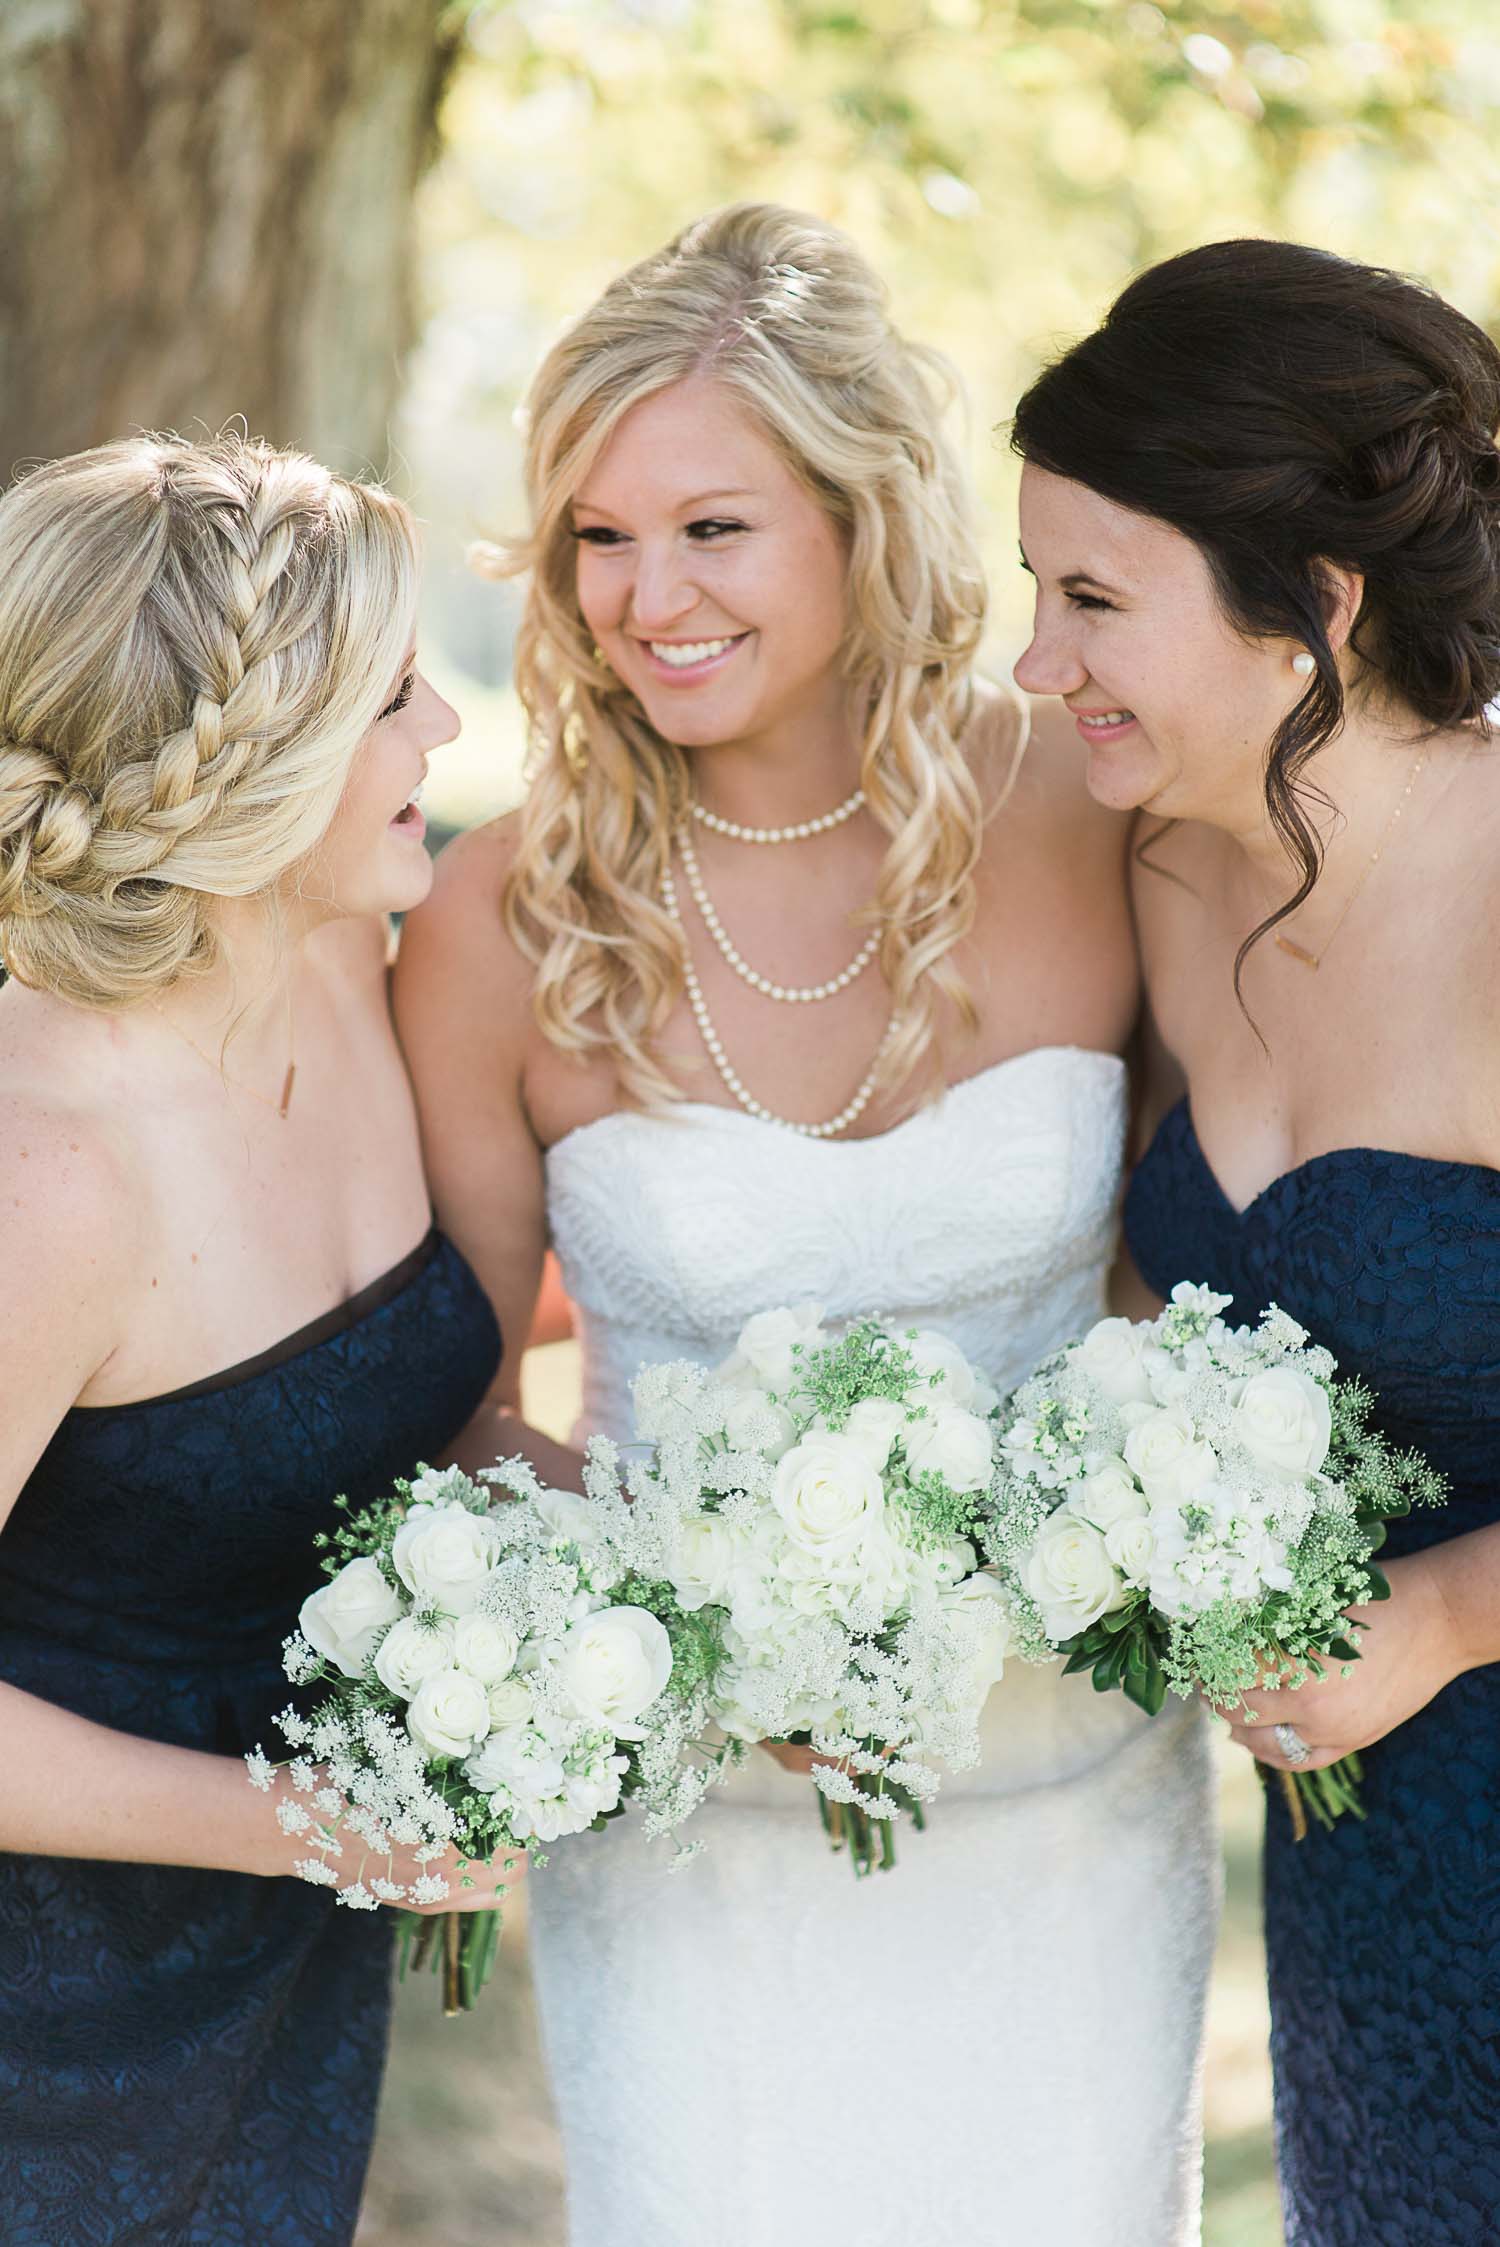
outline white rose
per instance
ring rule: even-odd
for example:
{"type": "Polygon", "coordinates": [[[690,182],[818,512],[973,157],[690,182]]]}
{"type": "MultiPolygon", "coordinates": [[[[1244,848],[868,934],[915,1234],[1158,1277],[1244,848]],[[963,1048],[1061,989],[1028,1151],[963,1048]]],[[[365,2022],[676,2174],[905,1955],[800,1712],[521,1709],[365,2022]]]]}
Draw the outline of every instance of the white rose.
{"type": "Polygon", "coordinates": [[[992,1686],[1001,1680],[1006,1659],[1014,1647],[1014,1633],[1005,1593],[993,1576],[975,1573],[941,1596],[939,1606],[952,1625],[954,1637],[966,1653],[961,1692],[964,1705],[981,1706],[992,1686]]]}
{"type": "Polygon", "coordinates": [[[908,1393],[909,1402],[931,1406],[939,1404],[967,1409],[974,1401],[980,1385],[975,1372],[956,1344],[937,1331],[923,1329],[909,1337],[901,1336],[901,1345],[915,1362],[919,1378],[908,1393]]]}
{"type": "Polygon", "coordinates": [[[335,1577],[303,1601],[298,1626],[309,1643],[350,1678],[359,1678],[380,1632],[402,1613],[402,1602],[372,1557],[361,1557],[347,1563],[335,1577]]]}
{"type": "Polygon", "coordinates": [[[1110,1559],[1132,1588],[1141,1588],[1148,1580],[1155,1550],[1155,1534],[1149,1521],[1143,1517],[1117,1519],[1104,1533],[1105,1547],[1110,1559]]]}
{"type": "Polygon", "coordinates": [[[1128,1432],[1124,1447],[1124,1458],[1139,1480],[1151,1504],[1176,1504],[1215,1479],[1219,1464],[1211,1445],[1200,1437],[1190,1415],[1176,1407],[1148,1412],[1128,1432]]]}
{"type": "Polygon", "coordinates": [[[753,1316],[742,1329],[728,1367],[735,1368],[738,1363],[748,1368],[762,1386],[780,1394],[792,1389],[796,1374],[812,1353],[826,1346],[830,1338],[821,1325],[822,1307],[813,1303],[794,1308],[777,1308],[753,1316]]]}
{"type": "Polygon", "coordinates": [[[488,1687],[505,1678],[513,1669],[519,1650],[519,1640],[514,1630],[502,1622],[481,1614],[471,1613],[459,1618],[452,1629],[452,1662],[488,1687]]]}
{"type": "Polygon", "coordinates": [[[1144,1518],[1147,1511],[1147,1499],[1122,1459],[1111,1457],[1080,1480],[1071,1493],[1067,1502],[1070,1510],[1105,1534],[1118,1524],[1144,1518]]]}
{"type": "Polygon", "coordinates": [[[373,1661],[377,1675],[390,1692],[409,1702],[427,1678],[453,1664],[451,1626],[429,1627],[408,1616],[397,1621],[381,1640],[373,1661]]]}
{"type": "Polygon", "coordinates": [[[871,1397],[862,1400],[852,1408],[842,1432],[846,1439],[864,1449],[877,1472],[884,1472],[892,1447],[908,1424],[907,1406],[894,1398],[871,1397]]]}
{"type": "Polygon", "coordinates": [[[1100,1319],[1097,1325],[1091,1326],[1072,1356],[1112,1404],[1150,1404],[1152,1391],[1140,1355],[1146,1344],[1146,1329],[1130,1319],[1100,1319]]]}
{"type": "Polygon", "coordinates": [[[1060,1510],[1043,1528],[1022,1572],[1027,1590],[1041,1610],[1044,1632],[1055,1643],[1061,1643],[1086,1629],[1103,1614],[1121,1605],[1125,1588],[1108,1554],[1104,1539],[1090,1525],[1060,1510]]]}
{"type": "Polygon", "coordinates": [[[803,1551],[823,1561],[834,1562],[848,1554],[884,1521],[884,1495],[881,1479],[864,1447],[838,1434],[812,1433],[785,1455],[778,1465],[772,1499],[790,1540],[803,1551]]]}
{"type": "Polygon", "coordinates": [[[692,1612],[708,1604],[726,1604],[737,1569],[744,1556],[744,1539],[728,1521],[718,1515],[690,1515],[679,1525],[671,1568],[672,1587],[682,1607],[692,1612]]]}
{"type": "Polygon", "coordinates": [[[458,1757],[467,1755],[490,1731],[491,1722],[488,1693],[482,1684],[458,1668],[441,1669],[423,1681],[406,1712],[408,1731],[419,1748],[429,1757],[458,1757]]]}
{"type": "Polygon", "coordinates": [[[725,1413],[724,1426],[727,1440],[732,1449],[757,1451],[774,1462],[780,1459],[796,1439],[796,1424],[789,1413],[764,1392],[748,1388],[735,1396],[725,1413]]]}
{"type": "Polygon", "coordinates": [[[469,1612],[499,1558],[499,1533],[494,1523],[456,1503],[439,1508],[413,1507],[393,1539],[391,1558],[397,1573],[417,1598],[431,1602],[452,1616],[469,1612]]]}
{"type": "Polygon", "coordinates": [[[913,1475],[935,1471],[955,1492],[976,1492],[987,1487],[994,1467],[991,1424],[966,1410],[940,1406],[909,1427],[905,1437],[906,1460],[913,1475]]]}
{"type": "Polygon", "coordinates": [[[547,1528],[562,1542],[586,1548],[599,1538],[598,1516],[590,1501],[578,1493],[556,1488],[542,1488],[532,1500],[534,1512],[547,1528]]]}
{"type": "Polygon", "coordinates": [[[1299,1479],[1321,1471],[1331,1440],[1331,1408],[1325,1389],[1308,1375],[1290,1366],[1257,1373],[1246,1381],[1232,1409],[1234,1435],[1261,1469],[1279,1478],[1299,1479]]]}
{"type": "Polygon", "coordinates": [[[564,1638],[557,1665],[558,1678],[580,1714],[620,1738],[640,1737],[642,1728],[637,1720],[663,1692],[672,1668],[670,1641],[660,1621],[646,1610],[628,1605],[601,1610],[575,1624],[564,1638]]]}
{"type": "Polygon", "coordinates": [[[529,1723],[534,1705],[531,1689],[521,1678],[511,1675],[490,1686],[488,1693],[490,1725],[497,1732],[529,1723]]]}

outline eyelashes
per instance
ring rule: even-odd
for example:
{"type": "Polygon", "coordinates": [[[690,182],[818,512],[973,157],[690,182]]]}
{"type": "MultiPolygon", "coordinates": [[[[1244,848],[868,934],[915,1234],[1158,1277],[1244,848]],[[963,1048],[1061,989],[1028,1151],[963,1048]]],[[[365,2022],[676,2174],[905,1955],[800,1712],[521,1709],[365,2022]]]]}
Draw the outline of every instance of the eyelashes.
{"type": "Polygon", "coordinates": [[[382,722],[403,710],[410,703],[415,683],[415,670],[405,675],[395,696],[389,704],[380,712],[376,722],[382,722]]]}
{"type": "MultiPolygon", "coordinates": [[[[751,526],[737,519],[723,518],[703,518],[686,525],[687,535],[697,544],[709,544],[732,535],[747,532],[751,526]]],[[[627,535],[606,526],[573,527],[569,533],[575,541],[602,551],[615,551],[629,543],[627,535]]]]}

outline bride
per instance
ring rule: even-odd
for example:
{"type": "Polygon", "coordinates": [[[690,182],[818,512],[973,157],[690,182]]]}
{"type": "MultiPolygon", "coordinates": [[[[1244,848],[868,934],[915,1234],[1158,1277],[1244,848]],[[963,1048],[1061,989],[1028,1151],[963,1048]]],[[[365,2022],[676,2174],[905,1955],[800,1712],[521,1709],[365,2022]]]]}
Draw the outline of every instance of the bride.
{"type": "MultiPolygon", "coordinates": [[[[1086,797],[1076,736],[1020,758],[1026,719],[1011,697],[973,678],[984,596],[960,477],[940,428],[938,363],[892,333],[875,276],[833,228],[774,206],[716,213],[616,282],[549,353],[529,400],[530,589],[516,665],[538,752],[526,810],[455,844],[405,938],[396,987],[440,1220],[485,1279],[505,1329],[523,1331],[549,1237],[581,1319],[587,1429],[630,1434],[629,1378],[646,1359],[720,1359],[749,1313],[810,1298],[835,1322],[869,1311],[943,1330],[1003,1388],[1100,1313],[1113,1236],[1137,985],[1119,824],[1086,797]]],[[[570,2236],[578,2247],[779,2247],[844,2236],[874,2247],[1180,2246],[1199,2234],[1198,2052],[1218,1896],[1205,1743],[1193,1710],[1176,1705],[1153,1722],[1083,1680],[1013,1665],[987,1706],[982,1766],[947,1779],[924,1834],[904,1837],[898,1870],[859,1884],[823,1844],[800,1750],[758,1751],[697,1817],[704,1853],[678,1877],[628,1830],[571,1842],[531,1884],[537,1991],[569,2165],[570,2236]]]]}

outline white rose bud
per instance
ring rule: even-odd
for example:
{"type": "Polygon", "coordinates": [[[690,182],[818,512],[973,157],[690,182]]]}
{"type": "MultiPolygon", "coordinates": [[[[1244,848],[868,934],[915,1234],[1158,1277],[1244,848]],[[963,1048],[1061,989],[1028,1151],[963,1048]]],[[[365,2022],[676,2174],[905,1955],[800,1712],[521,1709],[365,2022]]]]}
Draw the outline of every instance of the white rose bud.
{"type": "Polygon", "coordinates": [[[438,1508],[414,1507],[394,1536],[391,1558],[397,1573],[416,1597],[456,1616],[470,1611],[499,1557],[499,1530],[486,1516],[476,1515],[461,1505],[453,1504],[438,1508]]]}
{"type": "Polygon", "coordinates": [[[502,1622],[479,1613],[471,1613],[458,1619],[452,1628],[452,1662],[488,1688],[505,1678],[513,1669],[519,1650],[519,1640],[514,1630],[502,1622]]]}
{"type": "Polygon", "coordinates": [[[1086,1629],[1102,1615],[1123,1604],[1125,1588],[1110,1558],[1103,1537],[1089,1525],[1061,1509],[1043,1528],[1023,1570],[1026,1589],[1041,1610],[1044,1632],[1055,1643],[1061,1643],[1086,1629]]]}
{"type": "Polygon", "coordinates": [[[971,1707],[982,1704],[992,1686],[1001,1680],[1006,1659],[1014,1647],[1014,1632],[1005,1593],[993,1576],[975,1573],[941,1596],[939,1606],[954,1627],[954,1634],[961,1646],[973,1648],[964,1668],[964,1702],[971,1707]]]}
{"type": "Polygon", "coordinates": [[[1152,1393],[1142,1360],[1146,1329],[1123,1317],[1110,1317],[1095,1323],[1076,1348],[1075,1359],[1112,1404],[1151,1402],[1152,1393]]]}
{"type": "Polygon", "coordinates": [[[1180,1407],[1150,1411],[1129,1430],[1124,1447],[1125,1460],[1139,1480],[1151,1504],[1176,1505],[1215,1479],[1219,1465],[1211,1444],[1200,1438],[1191,1417],[1180,1407]]]}
{"type": "Polygon", "coordinates": [[[420,1685],[406,1712],[408,1733],[426,1756],[433,1757],[464,1757],[490,1732],[491,1722],[488,1693],[483,1685],[459,1669],[450,1667],[436,1672],[420,1685]]]}
{"type": "Polygon", "coordinates": [[[536,1515],[560,1542],[575,1544],[585,1549],[598,1538],[598,1517],[590,1501],[578,1493],[556,1488],[543,1488],[537,1492],[531,1502],[536,1515]]]}
{"type": "Polygon", "coordinates": [[[1110,1559],[1132,1588],[1141,1588],[1147,1583],[1155,1551],[1155,1535],[1149,1521],[1142,1517],[1120,1519],[1105,1531],[1105,1547],[1110,1559]]]}
{"type": "Polygon", "coordinates": [[[347,1563],[330,1582],[311,1594],[302,1605],[298,1624],[304,1638],[347,1677],[358,1679],[381,1631],[402,1613],[402,1602],[373,1557],[361,1557],[347,1563]]]}
{"type": "Polygon", "coordinates": [[[778,1308],[755,1315],[743,1326],[729,1365],[744,1364],[763,1387],[783,1395],[792,1388],[796,1374],[812,1353],[827,1345],[829,1338],[821,1325],[822,1310],[820,1305],[807,1304],[794,1308],[778,1308]]]}
{"type": "Polygon", "coordinates": [[[622,1738],[641,1737],[639,1719],[664,1690],[672,1668],[670,1642],[662,1623],[648,1611],[628,1605],[601,1610],[573,1625],[563,1641],[557,1664],[557,1677],[581,1716],[622,1738]]]}
{"type": "Polygon", "coordinates": [[[783,1457],[777,1469],[772,1501],[792,1543],[811,1556],[834,1562],[853,1552],[884,1519],[884,1495],[880,1475],[871,1463],[867,1450],[842,1435],[812,1433],[783,1457]]]}
{"type": "Polygon", "coordinates": [[[901,1337],[901,1345],[914,1360],[920,1377],[907,1394],[912,1404],[925,1404],[930,1408],[941,1405],[967,1409],[974,1401],[979,1388],[977,1375],[955,1343],[937,1331],[924,1329],[909,1338],[901,1337]]]}
{"type": "Polygon", "coordinates": [[[994,1467],[991,1423],[965,1410],[940,1406],[909,1426],[904,1437],[907,1462],[913,1475],[935,1471],[954,1492],[976,1492],[987,1487],[994,1467]]]}
{"type": "Polygon", "coordinates": [[[738,1450],[755,1450],[773,1462],[778,1461],[791,1446],[796,1437],[796,1425],[791,1415],[764,1392],[747,1389],[737,1394],[725,1412],[724,1429],[729,1446],[738,1450]]]}
{"type": "Polygon", "coordinates": [[[453,1664],[451,1625],[434,1628],[419,1623],[410,1615],[396,1622],[380,1642],[374,1661],[375,1672],[387,1689],[402,1700],[410,1701],[427,1678],[453,1664]]]}
{"type": "Polygon", "coordinates": [[[529,1687],[521,1678],[511,1675],[490,1686],[488,1694],[490,1725],[497,1732],[528,1723],[534,1707],[533,1697],[529,1687]]]}
{"type": "Polygon", "coordinates": [[[1255,1374],[1246,1381],[1233,1408],[1233,1432],[1258,1467],[1275,1477],[1296,1480],[1320,1471],[1328,1454],[1332,1430],[1331,1407],[1325,1390],[1312,1377],[1293,1367],[1280,1367],[1255,1374]]]}
{"type": "Polygon", "coordinates": [[[694,1611],[708,1604],[727,1604],[736,1571],[746,1556],[744,1539],[729,1522],[716,1515],[690,1515],[679,1525],[671,1570],[672,1587],[683,1609],[694,1611]]]}
{"type": "Polygon", "coordinates": [[[841,1432],[845,1438],[865,1451],[877,1472],[883,1472],[887,1465],[893,1445],[908,1425],[908,1408],[899,1400],[880,1397],[864,1398],[852,1408],[841,1432]]]}
{"type": "Polygon", "coordinates": [[[1067,1502],[1070,1510],[1105,1534],[1118,1524],[1144,1518],[1148,1509],[1146,1497],[1122,1459],[1111,1457],[1074,1486],[1067,1502]]]}

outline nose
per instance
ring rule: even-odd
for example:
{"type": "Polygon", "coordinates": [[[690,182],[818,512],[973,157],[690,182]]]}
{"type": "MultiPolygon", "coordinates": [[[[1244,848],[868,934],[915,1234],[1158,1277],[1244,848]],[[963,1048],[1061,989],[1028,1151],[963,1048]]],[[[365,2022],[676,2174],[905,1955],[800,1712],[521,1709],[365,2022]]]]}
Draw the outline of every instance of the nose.
{"type": "Polygon", "coordinates": [[[418,677],[423,698],[422,719],[422,743],[424,756],[456,740],[462,731],[462,721],[455,707],[435,689],[422,673],[418,677]]]}
{"type": "Polygon", "coordinates": [[[642,633],[664,632],[690,615],[701,597],[684,567],[684,559],[675,539],[655,544],[642,543],[638,551],[629,614],[642,633]]]}
{"type": "Polygon", "coordinates": [[[1044,625],[1038,614],[1031,641],[1013,666],[1013,678],[1023,691],[1040,695],[1063,696],[1076,692],[1086,684],[1089,675],[1087,667],[1069,642],[1066,632],[1053,625],[1044,625]]]}

